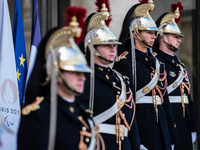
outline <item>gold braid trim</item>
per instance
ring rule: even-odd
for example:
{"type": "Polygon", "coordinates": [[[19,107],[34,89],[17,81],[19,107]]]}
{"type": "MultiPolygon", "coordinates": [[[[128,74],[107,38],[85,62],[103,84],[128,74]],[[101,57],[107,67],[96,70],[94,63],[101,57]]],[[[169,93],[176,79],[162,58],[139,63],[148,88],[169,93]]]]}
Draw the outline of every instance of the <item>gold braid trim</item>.
{"type": "Polygon", "coordinates": [[[40,109],[40,105],[39,105],[44,99],[44,97],[36,97],[36,99],[33,103],[26,106],[22,109],[22,114],[25,115],[29,115],[31,111],[37,111],[35,110],[40,109]]]}
{"type": "Polygon", "coordinates": [[[154,106],[155,109],[157,122],[159,121],[158,118],[158,111],[156,97],[156,92],[155,88],[153,89],[152,90],[152,94],[154,106]]]}
{"type": "MultiPolygon", "coordinates": [[[[95,133],[96,143],[97,141],[97,146],[96,150],[100,150],[100,143],[101,145],[101,149],[104,150],[105,150],[105,144],[103,139],[100,133],[99,132],[99,126],[95,123],[93,124],[95,125],[94,128],[91,130],[94,130],[93,132],[95,133]]],[[[79,146],[79,150],[87,150],[88,147],[87,146],[84,142],[83,139],[84,141],[84,136],[91,138],[92,136],[93,135],[89,132],[88,132],[83,128],[82,132],[81,130],[80,133],[80,140],[78,148],[79,146]]],[[[90,129],[89,125],[85,122],[81,116],[79,116],[78,119],[86,128],[88,130],[90,130],[90,129]]]]}
{"type": "Polygon", "coordinates": [[[78,120],[87,128],[88,131],[90,129],[89,125],[83,120],[82,116],[78,116],[78,120]]]}
{"type": "Polygon", "coordinates": [[[184,97],[184,85],[182,84],[183,82],[180,84],[181,98],[183,111],[183,117],[185,117],[185,110],[184,97]]]}
{"type": "Polygon", "coordinates": [[[105,150],[105,144],[103,139],[100,133],[99,132],[99,127],[95,122],[95,127],[94,128],[96,136],[97,143],[97,147],[96,150],[100,150],[100,142],[101,144],[101,149],[104,150],[105,150]]]}

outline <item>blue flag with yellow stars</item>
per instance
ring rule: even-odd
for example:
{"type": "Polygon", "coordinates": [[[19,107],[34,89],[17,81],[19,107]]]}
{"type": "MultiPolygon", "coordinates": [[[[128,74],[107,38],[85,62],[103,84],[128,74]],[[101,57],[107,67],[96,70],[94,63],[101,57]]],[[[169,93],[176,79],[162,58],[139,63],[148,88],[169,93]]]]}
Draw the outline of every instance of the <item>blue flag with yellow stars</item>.
{"type": "Polygon", "coordinates": [[[20,0],[15,0],[15,7],[14,20],[13,33],[14,47],[15,53],[16,67],[16,71],[18,83],[19,95],[20,106],[22,107],[22,105],[24,93],[26,79],[27,69],[27,64],[26,53],[25,44],[24,33],[23,22],[21,8],[20,0]]]}

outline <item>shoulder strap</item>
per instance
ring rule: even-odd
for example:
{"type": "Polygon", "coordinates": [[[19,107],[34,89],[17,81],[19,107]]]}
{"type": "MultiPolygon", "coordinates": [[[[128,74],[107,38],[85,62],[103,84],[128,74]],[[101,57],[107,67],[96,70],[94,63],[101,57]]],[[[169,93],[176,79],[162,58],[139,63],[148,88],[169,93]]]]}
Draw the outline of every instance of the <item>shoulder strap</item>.
{"type": "Polygon", "coordinates": [[[160,64],[158,60],[155,58],[156,60],[156,69],[155,74],[151,81],[146,85],[142,88],[136,92],[136,101],[143,97],[144,96],[152,90],[156,85],[158,81],[160,73],[159,72],[160,68],[160,64]]]}
{"type": "Polygon", "coordinates": [[[93,120],[98,124],[99,124],[107,120],[116,114],[124,105],[126,98],[125,100],[126,96],[126,92],[124,86],[125,83],[124,82],[122,77],[117,73],[116,73],[119,78],[121,82],[121,93],[119,97],[119,99],[117,99],[117,101],[108,109],[100,114],[97,115],[93,117],[93,120]]]}
{"type": "Polygon", "coordinates": [[[171,84],[167,87],[168,94],[169,94],[175,90],[180,84],[182,81],[184,77],[184,70],[182,66],[180,64],[179,66],[181,71],[177,79],[171,84]]]}
{"type": "Polygon", "coordinates": [[[90,119],[88,119],[89,124],[91,129],[91,133],[92,133],[90,144],[88,148],[88,150],[94,150],[96,145],[96,140],[95,135],[96,137],[95,132],[93,129],[94,128],[94,124],[92,120],[90,119]]]}

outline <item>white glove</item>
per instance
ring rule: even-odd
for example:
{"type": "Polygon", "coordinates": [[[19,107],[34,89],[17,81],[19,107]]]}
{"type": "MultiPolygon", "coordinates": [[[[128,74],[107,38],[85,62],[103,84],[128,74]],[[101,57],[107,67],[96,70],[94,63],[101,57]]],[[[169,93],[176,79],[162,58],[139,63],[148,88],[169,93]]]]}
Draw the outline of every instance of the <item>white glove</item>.
{"type": "Polygon", "coordinates": [[[193,144],[196,140],[196,138],[197,132],[191,132],[192,142],[193,144]]]}
{"type": "Polygon", "coordinates": [[[140,146],[140,150],[148,150],[145,146],[141,144],[140,146]]]}
{"type": "Polygon", "coordinates": [[[174,143],[172,146],[171,144],[171,149],[174,150],[175,146],[174,143]]]}

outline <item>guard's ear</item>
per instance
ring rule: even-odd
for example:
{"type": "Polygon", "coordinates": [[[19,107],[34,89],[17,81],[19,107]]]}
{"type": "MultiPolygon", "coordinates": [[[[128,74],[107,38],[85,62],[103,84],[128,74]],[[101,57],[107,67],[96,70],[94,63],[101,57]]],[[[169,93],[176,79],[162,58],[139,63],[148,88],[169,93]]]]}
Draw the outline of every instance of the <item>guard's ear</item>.
{"type": "Polygon", "coordinates": [[[132,32],[134,40],[141,41],[138,37],[135,32],[132,32]]]}
{"type": "Polygon", "coordinates": [[[135,33],[136,32],[132,32],[134,39],[137,39],[137,37],[135,33]]]}

